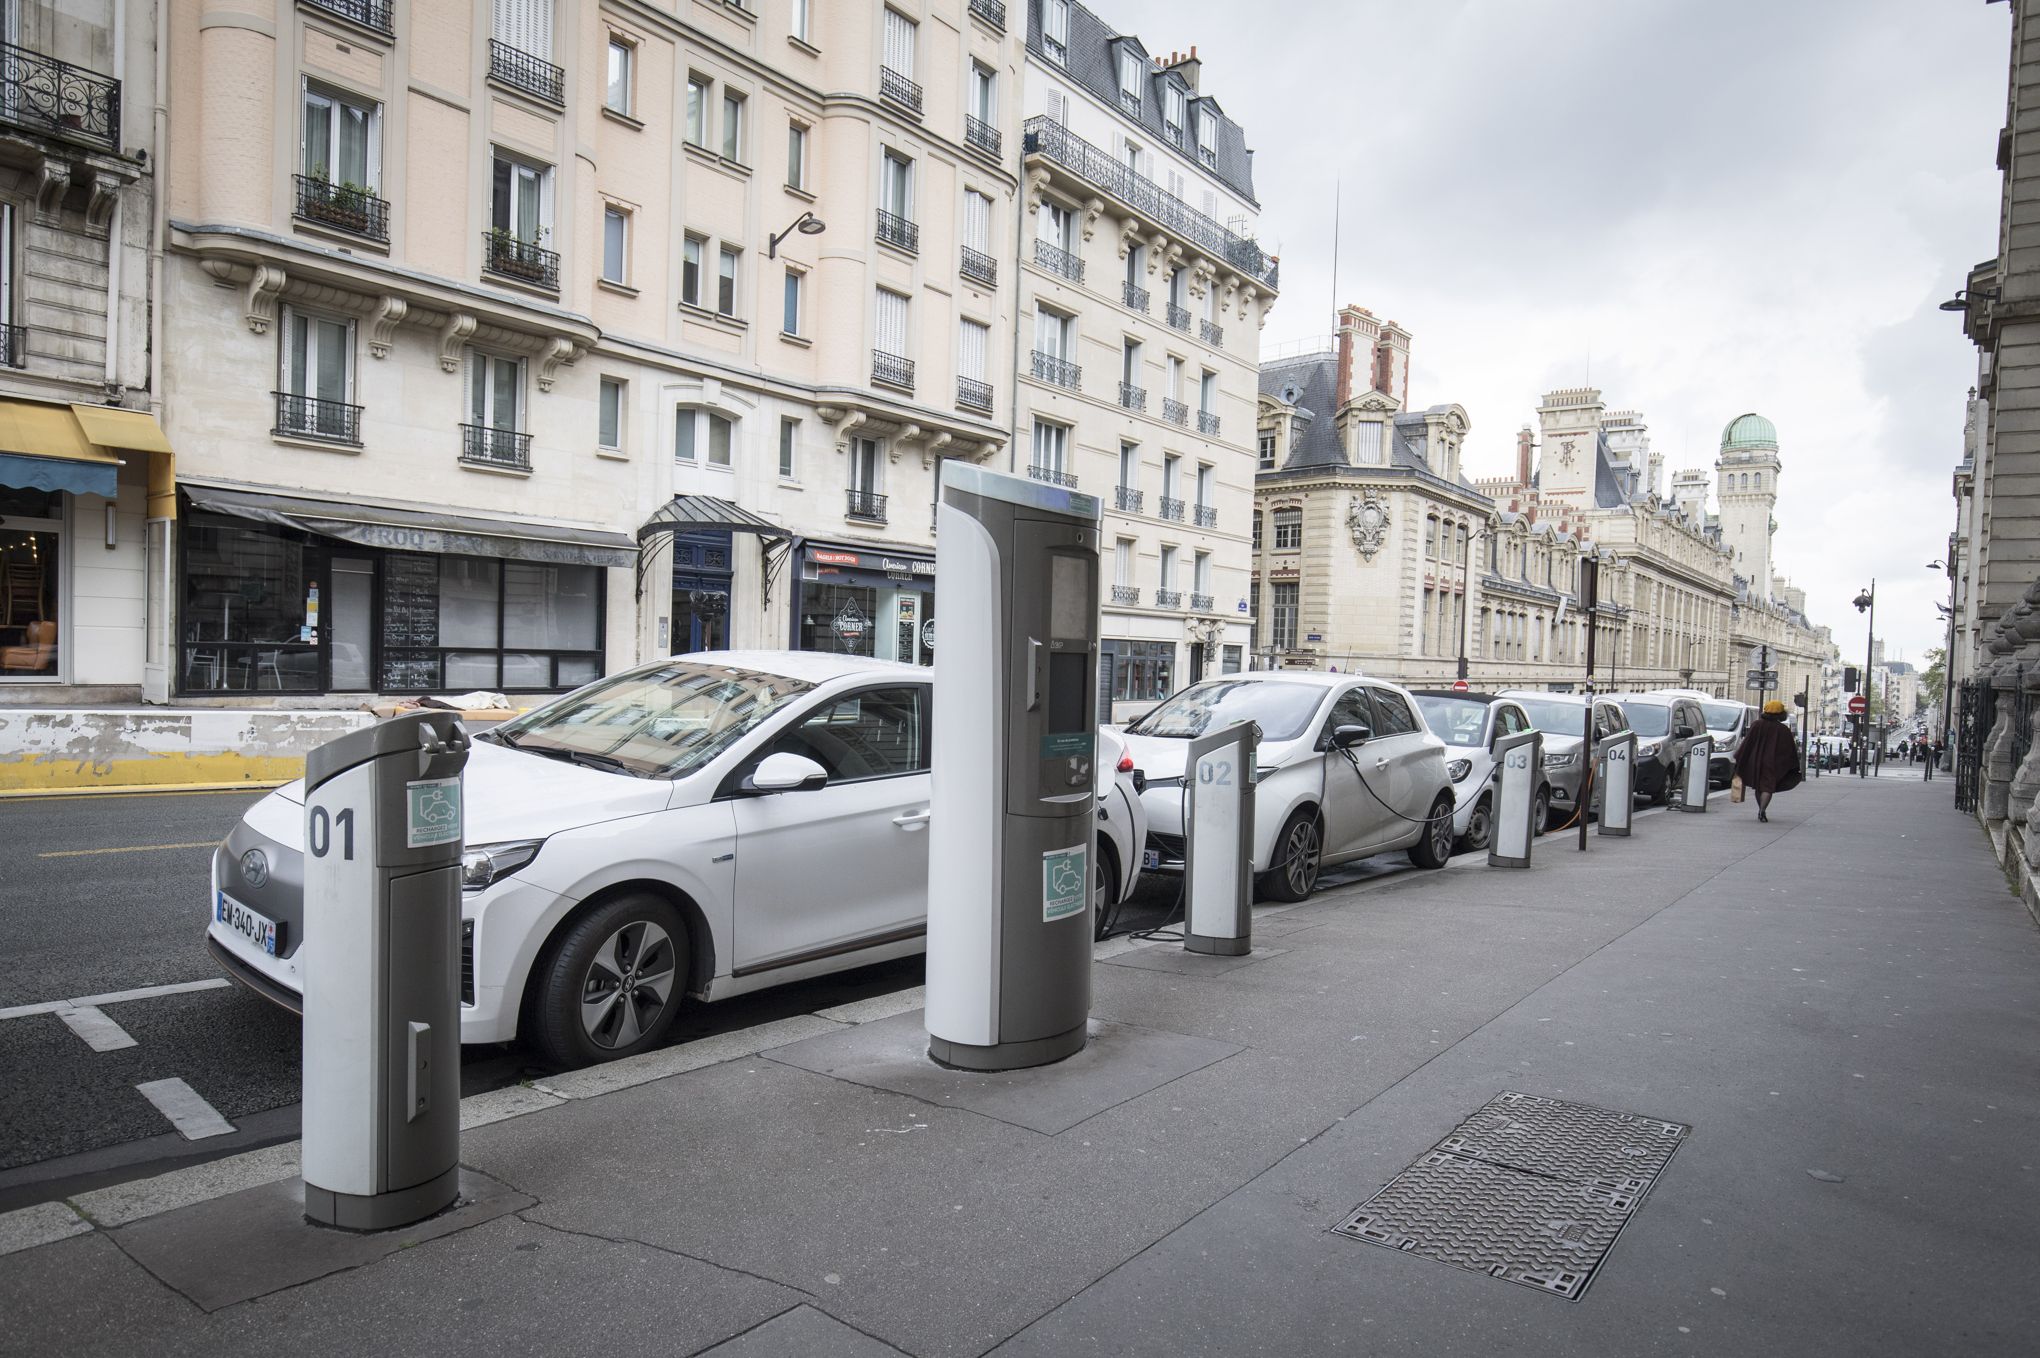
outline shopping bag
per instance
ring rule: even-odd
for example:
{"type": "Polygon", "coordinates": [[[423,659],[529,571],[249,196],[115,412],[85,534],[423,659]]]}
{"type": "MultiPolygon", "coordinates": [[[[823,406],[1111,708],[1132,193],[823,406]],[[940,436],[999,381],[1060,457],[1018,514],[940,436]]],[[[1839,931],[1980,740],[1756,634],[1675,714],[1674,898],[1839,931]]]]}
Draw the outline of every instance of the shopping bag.
{"type": "Polygon", "coordinates": [[[1736,775],[1732,778],[1730,794],[1730,800],[1734,803],[1741,803],[1745,800],[1746,792],[1746,787],[1740,775],[1736,775]]]}

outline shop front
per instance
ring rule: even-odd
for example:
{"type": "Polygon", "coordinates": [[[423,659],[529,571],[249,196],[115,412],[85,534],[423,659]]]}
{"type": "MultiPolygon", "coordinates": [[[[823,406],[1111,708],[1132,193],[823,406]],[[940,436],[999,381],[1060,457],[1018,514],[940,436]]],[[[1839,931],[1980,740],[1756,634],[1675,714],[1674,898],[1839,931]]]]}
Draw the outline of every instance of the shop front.
{"type": "Polygon", "coordinates": [[[799,548],[800,577],[793,640],[796,649],[863,656],[923,665],[933,664],[935,653],[935,561],[905,550],[874,549],[864,544],[840,546],[809,542],[799,548]]]}

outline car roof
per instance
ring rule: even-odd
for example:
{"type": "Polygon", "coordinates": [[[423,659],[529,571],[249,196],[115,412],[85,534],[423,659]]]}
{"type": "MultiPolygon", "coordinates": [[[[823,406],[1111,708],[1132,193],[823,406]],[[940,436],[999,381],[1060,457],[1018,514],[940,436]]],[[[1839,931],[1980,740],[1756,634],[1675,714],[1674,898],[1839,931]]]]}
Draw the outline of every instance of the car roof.
{"type": "Polygon", "coordinates": [[[1612,701],[1625,705],[1634,702],[1655,705],[1669,706],[1678,701],[1692,701],[1681,696],[1661,693],[1626,693],[1624,694],[1608,695],[1612,701]]]}
{"type": "MultiPolygon", "coordinates": [[[[1335,672],[1308,670],[1240,671],[1232,674],[1206,676],[1199,684],[1223,681],[1282,682],[1295,682],[1327,687],[1332,687],[1351,681],[1369,678],[1358,672],[1335,672]]],[[[1381,680],[1369,680],[1378,684],[1381,680]]]]}
{"type": "Polygon", "coordinates": [[[810,651],[756,649],[694,652],[674,655],[671,659],[742,668],[816,684],[847,678],[892,676],[927,681],[933,677],[929,667],[852,655],[810,651]]]}
{"type": "MultiPolygon", "coordinates": [[[[1503,690],[1498,696],[1520,701],[1525,700],[1555,701],[1584,706],[1587,700],[1586,695],[1577,693],[1545,692],[1526,690],[1503,690]]],[[[1614,698],[1605,694],[1595,694],[1595,702],[1615,702],[1614,698]]]]}
{"type": "Polygon", "coordinates": [[[1489,704],[1506,699],[1510,695],[1451,690],[1423,689],[1408,690],[1413,696],[1438,698],[1457,699],[1489,704]]]}

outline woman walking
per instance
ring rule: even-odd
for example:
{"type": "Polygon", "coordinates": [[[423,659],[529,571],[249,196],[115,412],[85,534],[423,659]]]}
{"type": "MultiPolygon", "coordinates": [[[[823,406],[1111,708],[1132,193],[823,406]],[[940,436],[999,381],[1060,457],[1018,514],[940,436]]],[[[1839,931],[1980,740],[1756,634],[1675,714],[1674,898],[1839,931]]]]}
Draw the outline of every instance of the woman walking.
{"type": "Polygon", "coordinates": [[[1768,807],[1774,793],[1796,787],[1801,780],[1799,756],[1783,703],[1777,700],[1765,702],[1761,718],[1743,739],[1735,757],[1735,773],[1755,796],[1759,822],[1768,822],[1768,807]]]}

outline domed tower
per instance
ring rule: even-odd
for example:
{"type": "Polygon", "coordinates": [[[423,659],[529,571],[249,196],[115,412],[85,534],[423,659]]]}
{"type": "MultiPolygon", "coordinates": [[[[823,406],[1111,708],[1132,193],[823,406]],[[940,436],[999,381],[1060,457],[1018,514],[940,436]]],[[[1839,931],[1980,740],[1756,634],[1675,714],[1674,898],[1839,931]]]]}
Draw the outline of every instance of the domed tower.
{"type": "Polygon", "coordinates": [[[1724,545],[1733,553],[1733,570],[1748,581],[1751,594],[1758,599],[1769,599],[1772,577],[1771,538],[1781,465],[1775,428],[1767,418],[1747,412],[1730,422],[1723,432],[1717,464],[1720,523],[1724,545]]]}

